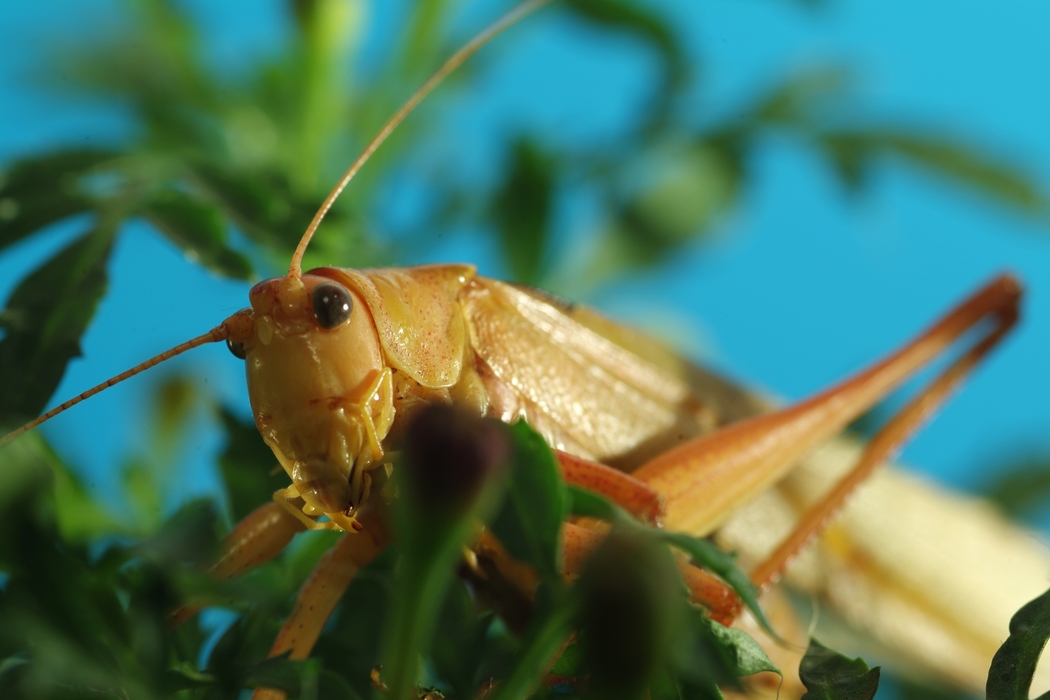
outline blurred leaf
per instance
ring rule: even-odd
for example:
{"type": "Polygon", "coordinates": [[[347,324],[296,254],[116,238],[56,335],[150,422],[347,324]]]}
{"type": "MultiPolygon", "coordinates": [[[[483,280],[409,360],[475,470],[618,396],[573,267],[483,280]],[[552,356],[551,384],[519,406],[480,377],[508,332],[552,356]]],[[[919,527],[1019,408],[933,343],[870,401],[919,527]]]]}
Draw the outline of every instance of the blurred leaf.
{"type": "Polygon", "coordinates": [[[92,208],[94,202],[77,186],[79,177],[114,159],[115,154],[107,151],[79,150],[68,150],[19,160],[11,165],[0,178],[0,250],[50,224],[92,208]]]}
{"type": "Polygon", "coordinates": [[[230,513],[235,524],[262,505],[271,501],[274,492],[287,486],[288,477],[279,466],[273,452],[262,439],[253,422],[243,421],[223,406],[219,412],[226,434],[226,443],[219,460],[220,469],[229,503],[230,513]]]}
{"type": "Polygon", "coordinates": [[[695,564],[716,574],[728,584],[752,613],[763,628],[776,638],[776,634],[758,604],[758,591],[747,575],[737,566],[735,556],[721,550],[711,541],[682,534],[661,531],[661,540],[687,553],[695,564]]]}
{"type": "Polygon", "coordinates": [[[677,640],[684,600],[679,574],[668,549],[639,529],[615,527],[587,560],[573,591],[579,598],[579,634],[591,690],[596,698],[641,699],[677,640]]]}
{"type": "MultiPolygon", "coordinates": [[[[123,533],[126,529],[108,508],[103,507],[100,503],[88,494],[80,480],[62,463],[59,457],[47,447],[47,452],[54,480],[55,506],[57,525],[62,538],[69,542],[81,543],[91,538],[107,535],[123,533]]],[[[25,436],[21,440],[26,441],[25,436]]]]}
{"type": "Polygon", "coordinates": [[[432,404],[420,409],[406,428],[404,454],[393,475],[400,495],[391,506],[394,537],[402,556],[395,576],[390,617],[384,637],[383,656],[391,697],[404,698],[419,680],[419,655],[429,647],[453,574],[453,565],[474,531],[476,520],[489,518],[507,492],[507,462],[513,453],[509,428],[502,422],[481,418],[462,407],[432,404]]]}
{"type": "Polygon", "coordinates": [[[541,152],[533,141],[517,140],[512,150],[512,161],[506,181],[496,195],[493,214],[496,222],[500,242],[514,281],[534,285],[540,278],[548,243],[548,235],[551,224],[552,197],[555,184],[554,177],[555,165],[547,155],[541,152]]]}
{"type": "Polygon", "coordinates": [[[114,234],[110,227],[101,227],[78,239],[54,256],[21,282],[12,294],[0,318],[0,326],[8,332],[0,342],[0,386],[5,387],[0,397],[0,425],[17,425],[39,415],[57,386],[69,361],[80,354],[79,340],[89,323],[107,285],[106,268],[114,234]]]}
{"type": "Polygon", "coordinates": [[[862,659],[849,659],[823,646],[816,641],[811,639],[809,647],[800,665],[799,674],[808,691],[803,695],[803,700],[871,700],[875,695],[879,682],[880,670],[878,666],[871,670],[862,659]]]}
{"type": "MultiPolygon", "coordinates": [[[[189,164],[189,180],[210,198],[219,204],[242,229],[246,236],[258,244],[274,249],[283,255],[288,255],[312,218],[319,201],[299,199],[293,192],[285,174],[268,170],[236,170],[211,163],[198,162],[189,164]]],[[[328,226],[337,226],[342,219],[337,208],[325,219],[328,226]]]]}
{"type": "Polygon", "coordinates": [[[124,465],[121,475],[123,491],[133,522],[146,530],[151,530],[159,525],[162,520],[163,506],[163,496],[162,489],[150,464],[142,458],[131,458],[124,465]]]}
{"type": "Polygon", "coordinates": [[[206,565],[214,560],[218,552],[218,520],[214,503],[206,498],[189,503],[181,508],[164,524],[160,530],[140,544],[137,549],[141,555],[157,559],[163,562],[199,565],[206,565]]]}
{"type": "Polygon", "coordinates": [[[880,687],[884,687],[896,690],[897,697],[901,700],[974,700],[975,696],[964,691],[941,685],[930,685],[920,681],[894,676],[884,672],[881,677],[880,687]]]}
{"type": "Polygon", "coordinates": [[[163,378],[153,392],[153,410],[155,414],[154,440],[163,451],[174,451],[183,434],[186,430],[201,397],[201,388],[193,376],[185,374],[169,374],[163,378]]]}
{"type": "Polygon", "coordinates": [[[723,579],[736,593],[762,626],[775,637],[775,633],[758,604],[758,591],[744,572],[737,567],[734,556],[723,551],[708,540],[645,526],[632,519],[628,514],[599,495],[570,485],[568,489],[571,499],[570,511],[573,515],[597,518],[645,530],[653,537],[688,554],[694,563],[713,572],[723,579]]]}
{"type": "Polygon", "coordinates": [[[572,677],[579,676],[585,674],[582,652],[578,640],[574,640],[568,644],[559,656],[550,671],[551,676],[572,677]]]}
{"type": "Polygon", "coordinates": [[[946,140],[940,136],[888,129],[877,129],[840,130],[832,129],[821,135],[820,139],[836,166],[845,184],[853,189],[858,189],[866,183],[866,175],[876,157],[887,155],[894,156],[975,189],[1000,202],[1031,214],[1041,214],[1047,211],[1047,200],[1043,192],[1033,184],[1032,179],[1004,161],[982,153],[974,147],[946,140]]]}
{"type": "Polygon", "coordinates": [[[1031,213],[1046,213],[1047,201],[1042,191],[1033,184],[1031,178],[1002,160],[982,153],[972,146],[946,140],[935,135],[882,131],[868,135],[878,144],[884,144],[886,150],[913,163],[972,187],[1001,202],[1031,213]]]}
{"type": "Polygon", "coordinates": [[[560,534],[568,503],[566,489],[550,449],[539,434],[522,420],[510,427],[515,445],[515,454],[510,483],[504,504],[491,524],[492,531],[514,559],[532,566],[543,576],[557,580],[561,566],[560,534]]]}
{"type": "Polygon", "coordinates": [[[746,113],[747,117],[759,123],[767,123],[797,126],[812,122],[815,115],[819,114],[830,100],[842,97],[851,81],[849,73],[838,67],[817,67],[800,72],[785,79],[762,98],[746,113]]]}
{"type": "Polygon", "coordinates": [[[982,495],[997,505],[1008,515],[1017,518],[1036,514],[1040,506],[1044,505],[1050,498],[1050,456],[1038,453],[1016,458],[1005,463],[998,463],[991,469],[986,472],[994,475],[990,482],[982,491],[982,495]]]}
{"type": "MultiPolygon", "coordinates": [[[[1020,608],[1011,619],[1009,629],[1010,635],[994,655],[989,672],[986,690],[988,700],[1028,700],[1032,680],[1041,654],[1050,636],[1050,590],[1020,608]]],[[[1047,700],[1050,696],[1050,691],[1040,696],[1038,700],[1047,700]]]]}
{"type": "Polygon", "coordinates": [[[183,250],[190,259],[221,275],[237,279],[248,279],[252,274],[252,266],[243,255],[227,247],[225,227],[221,213],[216,207],[207,205],[180,192],[169,190],[155,196],[143,205],[142,212],[166,237],[183,250]]]}
{"type": "MultiPolygon", "coordinates": [[[[710,621],[700,609],[681,601],[679,613],[685,628],[669,654],[681,696],[689,698],[708,698],[721,700],[721,694],[715,686],[740,689],[741,685],[737,675],[746,666],[740,662],[746,655],[735,647],[742,641],[732,635],[716,632],[718,626],[710,621]]],[[[753,659],[746,663],[747,668],[757,666],[753,659]]]]}
{"type": "MultiPolygon", "coordinates": [[[[627,0],[568,0],[567,6],[586,19],[599,25],[632,34],[656,49],[664,65],[665,77],[665,92],[669,93],[686,82],[689,74],[689,63],[681,46],[671,27],[665,19],[645,5],[627,0]]],[[[666,101],[669,95],[665,95],[661,101],[666,101]]]]}
{"type": "Polygon", "coordinates": [[[470,594],[464,586],[453,586],[447,596],[438,627],[440,633],[431,646],[429,658],[434,675],[451,690],[448,696],[470,698],[476,697],[479,684],[484,680],[484,672],[487,658],[495,651],[493,642],[490,638],[490,632],[493,622],[493,615],[482,613],[476,610],[470,594]]]}

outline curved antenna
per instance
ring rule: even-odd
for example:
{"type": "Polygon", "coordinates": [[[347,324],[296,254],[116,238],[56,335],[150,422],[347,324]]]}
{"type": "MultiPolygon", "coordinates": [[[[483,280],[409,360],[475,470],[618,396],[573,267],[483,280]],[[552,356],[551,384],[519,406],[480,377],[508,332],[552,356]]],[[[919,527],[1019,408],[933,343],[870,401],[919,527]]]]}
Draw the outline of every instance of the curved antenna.
{"type": "Polygon", "coordinates": [[[105,381],[50,410],[34,420],[16,429],[0,439],[1,446],[81,402],[101,392],[110,387],[191,349],[208,343],[226,340],[229,336],[229,330],[225,323],[203,334],[178,345],[155,356],[105,381]]]}
{"type": "Polygon", "coordinates": [[[527,0],[509,11],[478,34],[456,52],[418,89],[384,125],[347,170],[323,202],[305,232],[293,254],[288,273],[289,277],[298,278],[302,275],[301,264],[307,247],[318,227],[338,197],[364,164],[397,127],[429,93],[464,62],[497,35],[529,14],[541,8],[553,0],[527,0]]]}

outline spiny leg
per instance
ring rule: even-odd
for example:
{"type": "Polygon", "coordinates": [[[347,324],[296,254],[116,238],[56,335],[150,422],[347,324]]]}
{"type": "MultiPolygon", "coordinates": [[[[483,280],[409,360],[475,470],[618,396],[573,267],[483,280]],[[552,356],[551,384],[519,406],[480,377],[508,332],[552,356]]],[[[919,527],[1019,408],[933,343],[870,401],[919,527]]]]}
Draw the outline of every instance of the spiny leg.
{"type": "Polygon", "coordinates": [[[728,517],[735,509],[783,477],[803,454],[835,435],[900,384],[939,355],[986,317],[993,316],[1002,327],[1012,324],[1021,290],[1014,278],[1003,276],[990,283],[901,350],[845,381],[809,399],[776,412],[742,421],[685,443],[657,457],[633,472],[633,476],[655,488],[665,499],[667,527],[700,535],[707,535],[728,517]]]}
{"type": "Polygon", "coordinates": [[[564,480],[570,484],[593,491],[610,499],[643,522],[654,524],[660,523],[664,513],[662,498],[659,492],[647,484],[626,473],[599,463],[583,459],[559,450],[554,450],[555,455],[564,480]]]}
{"type": "MultiPolygon", "coordinates": [[[[846,497],[884,459],[897,449],[1015,324],[1021,289],[1014,279],[1005,275],[993,281],[900,351],[828,391],[790,408],[733,425],[692,441],[648,463],[633,474],[658,488],[666,497],[669,527],[706,535],[739,504],[782,476],[798,457],[839,431],[902,381],[940,354],[985,318],[991,317],[994,327],[888,423],[872,441],[856,468],[811,509],[774,553],[751,574],[754,583],[767,588],[794,554],[824,526],[846,497]]],[[[733,616],[739,607],[714,612],[716,617],[733,616]]]]}
{"type": "MultiPolygon", "coordinates": [[[[386,534],[381,521],[375,510],[365,507],[358,518],[364,528],[361,532],[344,534],[332,549],[323,556],[299,591],[293,610],[276,638],[269,654],[270,659],[289,652],[289,658],[296,660],[307,658],[332,612],[359,569],[370,563],[386,544],[386,534]]],[[[259,688],[252,695],[252,700],[284,700],[285,692],[271,689],[259,688]]]]}
{"type": "Polygon", "coordinates": [[[839,511],[852,491],[872,474],[878,466],[893,456],[919,427],[928,420],[988,352],[997,344],[1013,325],[1012,318],[972,348],[887,422],[869,442],[855,467],[848,473],[826,494],[804,514],[793,530],[767,559],[752,571],[751,580],[759,589],[766,589],[774,583],[795,554],[824,529],[829,520],[839,511]]]}

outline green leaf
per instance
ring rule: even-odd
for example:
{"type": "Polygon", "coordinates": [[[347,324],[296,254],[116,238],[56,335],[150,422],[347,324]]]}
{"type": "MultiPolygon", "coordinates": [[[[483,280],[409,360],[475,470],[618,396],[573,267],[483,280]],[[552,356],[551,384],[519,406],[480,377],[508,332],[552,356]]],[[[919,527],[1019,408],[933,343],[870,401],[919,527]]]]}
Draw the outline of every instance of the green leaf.
{"type": "Polygon", "coordinates": [[[555,184],[554,176],[555,164],[533,141],[519,140],[513,146],[511,164],[507,178],[500,190],[496,193],[493,212],[502,249],[514,281],[529,284],[536,284],[540,278],[549,240],[552,203],[555,184]]]}
{"type": "Polygon", "coordinates": [[[859,129],[830,129],[819,135],[819,141],[835,164],[844,183],[853,190],[858,190],[866,184],[867,173],[878,156],[895,156],[939,175],[971,187],[1002,203],[1031,214],[1046,214],[1048,202],[1045,193],[1032,182],[1032,178],[1002,160],[981,152],[974,147],[951,141],[932,134],[923,134],[888,128],[863,128],[859,129]]]}
{"type": "Polygon", "coordinates": [[[265,660],[247,669],[244,684],[250,688],[272,688],[286,691],[288,700],[355,700],[360,697],[343,678],[330,671],[323,669],[320,661],[316,659],[297,660],[293,661],[283,656],[265,660]]]}
{"type": "Polygon", "coordinates": [[[567,645],[551,668],[549,673],[554,676],[571,677],[582,675],[584,673],[582,663],[582,653],[578,641],[574,641],[567,645]]]}
{"type": "Polygon", "coordinates": [[[220,470],[228,497],[230,512],[233,522],[238,522],[263,504],[271,501],[274,492],[287,486],[288,478],[278,464],[273,452],[263,440],[253,422],[243,421],[223,406],[219,413],[226,435],[226,443],[219,460],[220,470]]]}
{"type": "Polygon", "coordinates": [[[818,67],[790,76],[774,88],[751,109],[747,117],[761,123],[789,126],[801,126],[811,124],[814,115],[831,100],[841,97],[850,83],[850,74],[839,67],[818,67]]]}
{"type": "Polygon", "coordinates": [[[759,643],[747,633],[739,629],[726,627],[705,617],[713,635],[729,653],[732,674],[737,677],[741,677],[763,672],[773,672],[783,677],[781,671],[769,658],[759,643]]]}
{"type": "Polygon", "coordinates": [[[718,627],[698,608],[683,603],[679,615],[685,628],[670,653],[670,666],[683,698],[722,698],[717,686],[740,688],[739,673],[742,667],[741,656],[733,646],[738,642],[728,635],[715,633],[718,627]]]}
{"type": "Polygon", "coordinates": [[[598,697],[623,698],[641,698],[663,665],[663,658],[678,645],[684,612],[688,607],[677,568],[669,549],[643,529],[617,524],[588,559],[573,591],[580,599],[578,622],[590,687],[598,697]]]}
{"type": "Polygon", "coordinates": [[[560,531],[568,506],[567,491],[550,449],[541,436],[522,420],[509,428],[514,440],[515,451],[511,480],[504,503],[491,525],[493,532],[511,556],[517,560],[531,565],[542,575],[552,580],[558,578],[561,564],[560,531]]]}
{"type": "Polygon", "coordinates": [[[993,474],[991,483],[982,490],[984,496],[1004,510],[1009,515],[1015,518],[1038,513],[1040,508],[1050,497],[1050,454],[1036,452],[1016,458],[1005,463],[999,459],[986,473],[993,474]]]}
{"type": "Polygon", "coordinates": [[[879,683],[880,667],[870,669],[862,659],[849,659],[825,647],[815,640],[811,640],[809,648],[800,665],[799,674],[808,691],[803,695],[803,700],[870,700],[874,697],[879,683]]]}
{"type": "Polygon", "coordinates": [[[674,32],[665,19],[644,5],[624,0],[569,0],[567,6],[588,20],[602,26],[631,33],[652,46],[657,50],[664,64],[666,77],[667,91],[672,90],[685,82],[689,72],[689,64],[684,52],[674,32]]]}
{"type": "Polygon", "coordinates": [[[189,179],[224,210],[243,230],[246,236],[260,244],[282,250],[293,248],[312,216],[315,204],[299,203],[293,207],[294,199],[286,177],[268,172],[244,172],[221,167],[208,163],[195,163],[190,166],[189,179]]]}
{"type": "Polygon", "coordinates": [[[81,176],[115,158],[116,154],[105,151],[83,150],[68,150],[24,159],[16,162],[0,178],[0,250],[50,224],[92,208],[94,202],[77,184],[81,176]]]}
{"type": "Polygon", "coordinates": [[[745,573],[736,566],[735,557],[723,551],[708,540],[648,527],[638,523],[623,511],[598,495],[579,488],[570,486],[568,490],[571,497],[571,511],[573,515],[597,518],[620,524],[629,524],[634,527],[647,529],[658,539],[689,554],[694,563],[710,570],[729,584],[763,627],[772,635],[776,635],[758,604],[758,592],[745,573]]]}
{"type": "Polygon", "coordinates": [[[420,654],[428,648],[459,558],[479,518],[487,519],[502,500],[508,483],[507,464],[513,447],[505,424],[473,414],[463,408],[434,404],[420,410],[406,428],[404,455],[393,472],[399,495],[392,505],[392,530],[402,556],[395,576],[391,613],[384,640],[383,660],[392,697],[405,698],[418,681],[420,654]]]}
{"type": "Polygon", "coordinates": [[[246,257],[226,246],[226,232],[222,212],[216,207],[174,190],[169,190],[155,196],[142,206],[142,214],[170,240],[184,251],[194,261],[221,275],[237,279],[249,279],[252,275],[252,268],[246,257]]]}
{"type": "Polygon", "coordinates": [[[158,532],[139,545],[137,551],[147,557],[170,563],[177,562],[194,565],[204,565],[213,562],[218,551],[218,520],[214,502],[208,499],[200,499],[184,506],[164,524],[158,532]]]}
{"type": "Polygon", "coordinates": [[[1045,194],[1033,184],[1030,177],[1001,160],[980,152],[976,148],[947,140],[933,135],[923,135],[903,132],[877,131],[869,136],[887,151],[934,172],[970,186],[1003,203],[1033,214],[1046,213],[1047,201],[1045,194]]]}
{"type": "MultiPolygon", "coordinates": [[[[1041,654],[1050,636],[1050,590],[1022,607],[1011,619],[1009,629],[1010,635],[994,655],[989,672],[986,688],[987,700],[1028,700],[1031,683],[1041,654]]],[[[1050,697],[1048,693],[1040,696],[1040,700],[1050,697]]]]}
{"type": "Polygon", "coordinates": [[[758,591],[747,575],[736,564],[735,556],[725,552],[708,540],[677,533],[660,531],[663,541],[687,553],[694,563],[716,574],[730,586],[764,629],[776,638],[776,634],[758,604],[758,591]]]}
{"type": "Polygon", "coordinates": [[[110,228],[102,227],[81,237],[46,262],[17,286],[0,318],[0,326],[8,333],[0,342],[0,385],[5,389],[0,394],[0,425],[17,425],[39,416],[60,381],[70,360],[80,355],[79,340],[89,323],[107,285],[106,266],[111,251],[114,231],[110,228]]]}

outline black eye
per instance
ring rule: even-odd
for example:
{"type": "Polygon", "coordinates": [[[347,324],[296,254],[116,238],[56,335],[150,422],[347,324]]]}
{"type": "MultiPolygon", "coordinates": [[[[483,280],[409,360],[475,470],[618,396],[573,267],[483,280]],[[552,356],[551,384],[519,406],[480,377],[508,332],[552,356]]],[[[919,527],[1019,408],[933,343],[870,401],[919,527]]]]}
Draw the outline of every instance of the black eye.
{"type": "Polygon", "coordinates": [[[246,357],[246,351],[243,343],[229,338],[227,338],[226,343],[228,348],[233,355],[238,358],[244,360],[246,357]]]}
{"type": "Polygon", "coordinates": [[[312,301],[314,313],[319,325],[325,329],[332,329],[342,324],[350,317],[352,309],[352,300],[348,291],[340,285],[329,282],[318,284],[312,292],[312,301]]]}

